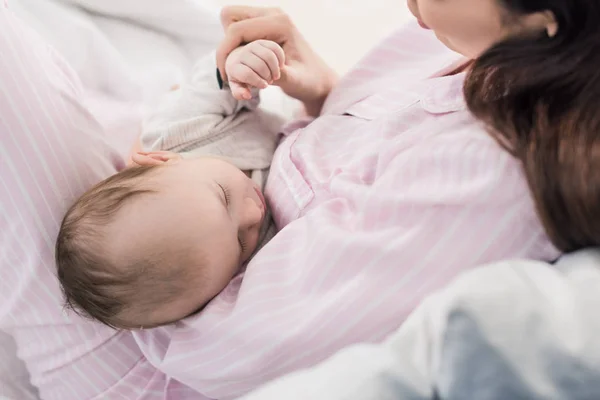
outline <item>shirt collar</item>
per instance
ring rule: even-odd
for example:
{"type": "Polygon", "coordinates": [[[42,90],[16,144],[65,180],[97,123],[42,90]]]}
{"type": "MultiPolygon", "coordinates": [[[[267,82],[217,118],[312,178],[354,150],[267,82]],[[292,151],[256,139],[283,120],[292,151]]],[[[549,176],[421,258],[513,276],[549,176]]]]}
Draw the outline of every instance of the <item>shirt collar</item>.
{"type": "Polygon", "coordinates": [[[467,109],[467,107],[463,92],[463,88],[466,76],[466,71],[458,74],[447,76],[442,76],[431,78],[428,82],[428,87],[424,92],[421,98],[421,102],[423,109],[434,114],[441,114],[461,111],[467,109]]]}

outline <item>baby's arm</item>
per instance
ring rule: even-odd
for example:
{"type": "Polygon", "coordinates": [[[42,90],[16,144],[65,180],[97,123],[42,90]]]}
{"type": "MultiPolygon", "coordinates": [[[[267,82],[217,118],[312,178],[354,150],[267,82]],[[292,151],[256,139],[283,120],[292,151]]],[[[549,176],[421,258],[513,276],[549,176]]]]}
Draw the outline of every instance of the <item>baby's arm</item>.
{"type": "Polygon", "coordinates": [[[218,85],[216,63],[214,55],[201,59],[196,65],[189,81],[181,85],[181,88],[168,93],[158,108],[145,122],[142,137],[143,150],[184,152],[196,149],[212,142],[237,120],[237,115],[244,110],[254,110],[259,106],[258,89],[268,86],[268,82],[279,77],[279,63],[283,61],[283,49],[273,42],[257,41],[233,51],[227,62],[227,69],[230,80],[229,90],[221,90],[218,85]]]}

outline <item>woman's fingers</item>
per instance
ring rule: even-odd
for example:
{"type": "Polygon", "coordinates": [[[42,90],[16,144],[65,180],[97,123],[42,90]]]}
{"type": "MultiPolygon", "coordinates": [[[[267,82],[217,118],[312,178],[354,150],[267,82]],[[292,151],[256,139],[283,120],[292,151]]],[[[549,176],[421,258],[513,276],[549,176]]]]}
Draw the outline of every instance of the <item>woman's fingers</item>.
{"type": "Polygon", "coordinates": [[[148,152],[142,151],[137,151],[132,157],[134,162],[140,165],[159,165],[155,162],[161,163],[181,159],[181,156],[177,153],[169,151],[152,151],[148,152]]]}
{"type": "Polygon", "coordinates": [[[221,11],[221,22],[224,29],[227,30],[231,24],[244,20],[266,16],[282,14],[284,12],[278,8],[252,7],[250,6],[225,6],[221,11]]]}
{"type": "Polygon", "coordinates": [[[283,45],[290,37],[293,28],[293,24],[285,13],[272,16],[266,16],[243,20],[232,24],[228,28],[225,33],[225,37],[217,49],[217,65],[224,79],[226,79],[226,74],[225,67],[227,58],[232,51],[241,45],[262,39],[266,40],[270,40],[283,45]]]}
{"type": "Polygon", "coordinates": [[[160,165],[164,163],[164,161],[151,156],[148,154],[138,153],[134,153],[131,158],[133,163],[134,163],[141,166],[147,166],[160,165]]]}
{"type": "Polygon", "coordinates": [[[169,151],[140,151],[137,153],[144,155],[158,154],[163,155],[167,155],[173,153],[169,151]]]}

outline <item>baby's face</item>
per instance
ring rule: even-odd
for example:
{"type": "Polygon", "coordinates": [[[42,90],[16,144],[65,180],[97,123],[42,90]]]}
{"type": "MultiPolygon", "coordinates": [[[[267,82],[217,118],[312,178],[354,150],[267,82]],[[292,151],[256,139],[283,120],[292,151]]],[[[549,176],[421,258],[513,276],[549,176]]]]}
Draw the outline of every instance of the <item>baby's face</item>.
{"type": "Polygon", "coordinates": [[[258,243],[260,229],[265,216],[266,206],[260,188],[243,172],[229,163],[212,158],[181,160],[161,166],[161,171],[151,178],[149,183],[158,193],[133,204],[115,228],[112,243],[114,255],[125,255],[134,251],[147,257],[153,254],[165,254],[164,259],[182,263],[186,271],[184,284],[186,288],[174,302],[157,307],[156,311],[142,321],[135,321],[135,326],[154,326],[176,321],[195,313],[227,286],[229,282],[238,272],[242,264],[250,258],[258,243]]]}

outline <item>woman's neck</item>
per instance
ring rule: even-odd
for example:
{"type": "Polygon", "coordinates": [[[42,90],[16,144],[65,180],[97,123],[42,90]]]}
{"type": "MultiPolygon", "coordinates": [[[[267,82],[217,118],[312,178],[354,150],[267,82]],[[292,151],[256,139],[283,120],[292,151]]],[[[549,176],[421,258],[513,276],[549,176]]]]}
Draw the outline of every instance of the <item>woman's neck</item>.
{"type": "Polygon", "coordinates": [[[466,62],[462,63],[458,66],[444,75],[445,76],[450,76],[458,74],[466,71],[470,69],[474,62],[474,60],[467,60],[466,62]]]}

